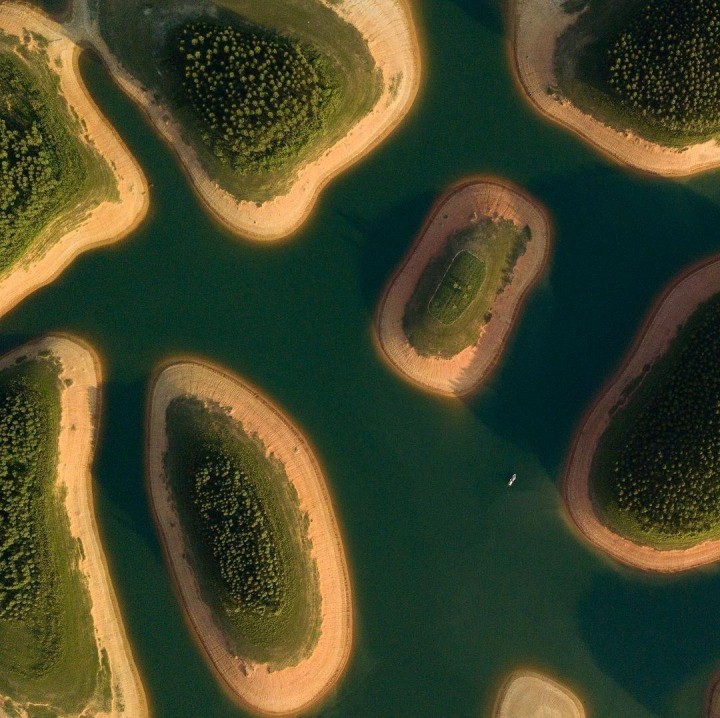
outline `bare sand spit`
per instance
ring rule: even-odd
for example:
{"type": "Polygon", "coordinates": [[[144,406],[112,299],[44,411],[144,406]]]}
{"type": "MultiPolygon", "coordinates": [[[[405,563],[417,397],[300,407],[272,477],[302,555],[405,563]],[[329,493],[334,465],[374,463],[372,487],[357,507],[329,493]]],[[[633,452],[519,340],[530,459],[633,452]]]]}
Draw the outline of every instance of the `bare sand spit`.
{"type": "Polygon", "coordinates": [[[222,189],[206,172],[193,148],[184,141],[181,128],[166,107],[158,103],[116,59],[101,36],[96,17],[89,6],[94,0],[74,0],[72,31],[78,38],[88,42],[96,49],[120,86],[147,114],[160,134],[177,154],[200,198],[215,218],[233,232],[250,239],[262,241],[278,240],[295,232],[307,219],[322,189],[338,174],[374,148],[394,130],[411,108],[420,87],[421,59],[417,36],[410,8],[406,0],[345,0],[339,3],[328,0],[320,0],[342,18],[356,27],[367,43],[377,69],[381,72],[383,87],[381,95],[371,112],[357,122],[346,135],[315,160],[301,167],[290,190],[285,194],[261,204],[243,200],[222,189]]]}
{"type": "Polygon", "coordinates": [[[711,678],[709,683],[705,701],[705,709],[703,714],[703,718],[720,718],[720,673],[715,673],[711,678]]]}
{"type": "Polygon", "coordinates": [[[523,92],[538,111],[552,121],[573,131],[614,161],[643,171],[668,177],[685,176],[720,167],[720,145],[714,140],[690,146],[681,150],[662,146],[644,139],[630,131],[619,131],[601,122],[578,108],[567,98],[558,94],[558,85],[554,68],[555,50],[558,38],[579,17],[579,13],[570,14],[563,11],[560,0],[511,0],[508,15],[512,42],[511,59],[517,80],[523,92]]]}
{"type": "Polygon", "coordinates": [[[546,210],[517,187],[503,180],[487,177],[466,179],[445,192],[435,204],[407,255],[386,286],[375,319],[375,334],[379,347],[393,369],[419,387],[442,395],[461,396],[471,393],[487,378],[496,366],[526,297],[539,278],[549,258],[551,237],[550,222],[546,210]],[[449,237],[458,230],[486,217],[509,219],[521,227],[530,226],[531,238],[525,252],[516,264],[512,281],[494,302],[492,319],[484,326],[477,343],[449,359],[421,356],[409,343],[403,328],[404,310],[426,265],[442,251],[449,237]]]}
{"type": "Polygon", "coordinates": [[[639,331],[632,346],[615,375],[607,383],[582,419],[570,450],[563,482],[563,495],[572,520],[588,541],[617,560],[633,567],[650,571],[675,572],[690,569],[720,559],[720,540],[708,540],[686,549],[659,550],[648,546],[637,544],[615,533],[602,524],[595,511],[589,487],[591,465],[599,441],[609,423],[611,410],[622,400],[625,387],[666,351],[676,336],[678,329],[700,304],[720,291],[720,258],[714,256],[690,267],[673,280],[661,293],[639,331]]]}
{"type": "Polygon", "coordinates": [[[324,476],[311,447],[297,428],[264,396],[232,374],[203,361],[189,360],[169,364],[156,375],[150,390],[148,421],[147,467],[151,504],[165,553],[186,617],[211,665],[232,697],[243,706],[265,715],[294,715],[310,708],[332,691],[344,672],[352,648],[353,616],[349,576],[341,536],[324,476]],[[213,618],[210,608],[203,601],[192,569],[186,558],[187,548],[163,467],[163,456],[167,449],[165,419],[167,405],[177,396],[191,396],[230,407],[230,415],[241,423],[245,431],[257,435],[271,454],[281,461],[300,498],[300,510],[310,517],[308,534],[312,545],[312,556],[317,564],[322,605],[321,636],[311,655],[293,667],[269,672],[267,664],[254,664],[234,657],[213,618]]]}
{"type": "Polygon", "coordinates": [[[91,468],[99,419],[102,376],[99,358],[92,348],[77,338],[59,335],[49,335],[13,350],[0,359],[0,370],[13,365],[18,357],[36,358],[41,352],[49,351],[61,361],[61,413],[58,452],[57,490],[66,491],[65,502],[72,536],[81,542],[83,555],[79,563],[79,569],[86,580],[91,602],[91,612],[98,652],[104,649],[107,653],[111,673],[112,711],[91,714],[96,718],[146,718],[149,714],[147,700],[125,631],[121,613],[112,585],[96,522],[91,468]]]}
{"type": "Polygon", "coordinates": [[[575,695],[565,687],[544,675],[533,671],[517,671],[511,675],[503,686],[499,695],[494,713],[494,718],[585,718],[585,711],[583,705],[575,695]]]}
{"type": "Polygon", "coordinates": [[[114,176],[119,197],[117,201],[105,201],[90,211],[80,223],[68,231],[61,218],[57,223],[53,222],[36,242],[37,248],[19,261],[9,272],[0,277],[0,317],[35,290],[53,280],[81,253],[91,248],[114,242],[132,232],[146,215],[149,203],[148,186],[141,169],[112,126],[100,112],[85,88],[78,68],[79,46],[69,38],[62,26],[28,6],[3,2],[0,8],[0,30],[10,35],[21,37],[25,31],[36,33],[48,40],[47,50],[50,69],[59,76],[61,92],[70,107],[84,124],[83,140],[94,147],[107,162],[114,176]]]}

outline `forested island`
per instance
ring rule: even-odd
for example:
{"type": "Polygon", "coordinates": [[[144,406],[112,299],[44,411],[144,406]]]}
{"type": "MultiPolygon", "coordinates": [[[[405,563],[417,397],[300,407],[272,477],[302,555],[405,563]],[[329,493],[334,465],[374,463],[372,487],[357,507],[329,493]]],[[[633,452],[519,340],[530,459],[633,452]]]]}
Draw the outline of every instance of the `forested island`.
{"type": "Polygon", "coordinates": [[[581,702],[569,689],[548,677],[535,671],[521,670],[510,675],[500,690],[496,703],[493,718],[541,718],[549,715],[555,718],[585,718],[586,713],[581,702]]]}
{"type": "Polygon", "coordinates": [[[720,97],[717,80],[720,73],[720,7],[712,0],[631,0],[619,4],[598,0],[558,3],[553,0],[515,0],[512,18],[516,69],[522,88],[541,112],[578,132],[612,158],[643,170],[669,176],[687,175],[720,165],[720,149],[715,141],[720,134],[720,97]]]}
{"type": "Polygon", "coordinates": [[[148,716],[147,702],[127,641],[95,525],[92,484],[90,469],[97,425],[99,373],[98,362],[90,348],[66,337],[51,336],[22,346],[0,359],[0,507],[2,540],[0,554],[0,705],[4,715],[148,716]]]}
{"type": "Polygon", "coordinates": [[[341,538],[324,478],[311,449],[298,430],[266,398],[231,374],[200,361],[173,362],[157,374],[151,387],[148,412],[148,478],[152,509],[183,608],[210,663],[235,700],[252,710],[276,715],[295,714],[317,703],[332,690],[344,671],[352,645],[352,610],[348,573],[341,538]]]}
{"type": "Polygon", "coordinates": [[[565,497],[573,520],[589,540],[621,561],[652,570],[677,571],[720,559],[720,483],[718,479],[718,407],[720,403],[720,376],[717,369],[717,329],[720,318],[720,261],[711,259],[685,272],[663,293],[650,314],[625,362],[584,418],[571,450],[564,482],[565,497]]]}
{"type": "Polygon", "coordinates": [[[412,247],[384,290],[376,317],[375,328],[379,347],[394,369],[424,388],[446,395],[462,395],[473,391],[488,375],[497,362],[525,297],[540,275],[549,257],[550,227],[546,211],[516,187],[493,178],[472,178],[451,188],[436,203],[412,247]]]}
{"type": "Polygon", "coordinates": [[[86,94],[77,66],[78,47],[58,24],[26,6],[6,3],[0,16],[0,85],[3,89],[3,102],[0,108],[0,315],[35,289],[51,280],[78,254],[92,246],[114,241],[130,232],[144,216],[148,203],[146,183],[141,171],[116,134],[86,94]]]}
{"type": "Polygon", "coordinates": [[[105,0],[80,0],[73,21],[76,32],[95,47],[123,89],[142,106],[183,163],[197,193],[216,218],[232,230],[251,239],[277,239],[288,235],[304,221],[323,186],[347,165],[370,150],[393,129],[410,108],[419,87],[419,51],[409,7],[398,0],[347,1],[340,3],[301,0],[258,2],[250,0],[209,0],[196,4],[179,4],[171,0],[128,0],[122,4],[105,0]]]}

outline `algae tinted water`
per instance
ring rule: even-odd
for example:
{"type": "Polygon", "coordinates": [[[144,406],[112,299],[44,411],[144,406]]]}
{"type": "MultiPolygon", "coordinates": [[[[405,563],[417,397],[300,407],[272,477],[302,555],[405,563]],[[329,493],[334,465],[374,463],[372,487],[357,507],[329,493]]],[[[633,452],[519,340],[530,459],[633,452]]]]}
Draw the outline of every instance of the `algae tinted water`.
{"type": "Polygon", "coordinates": [[[416,109],[394,137],[326,190],[312,219],[291,242],[264,247],[234,239],[215,227],[196,202],[173,157],[99,67],[88,61],[82,65],[94,96],[138,157],[152,182],[153,213],[138,233],[115,246],[82,256],[55,283],[33,295],[0,323],[2,351],[49,330],[77,331],[104,355],[107,384],[96,468],[99,521],[128,629],[156,717],[165,718],[221,718],[243,714],[224,696],[191,640],[173,593],[147,506],[143,474],[144,401],[149,376],[159,359],[178,353],[196,353],[228,366],[265,390],[306,430],[326,468],[344,530],[357,604],[357,639],[352,663],[338,693],[318,713],[328,717],[464,717],[489,715],[499,682],[514,668],[531,664],[569,683],[596,718],[685,718],[700,715],[706,682],[720,661],[720,573],[713,566],[681,577],[648,577],[606,562],[573,536],[560,511],[557,483],[573,429],[591,397],[618,363],[655,294],[682,266],[720,248],[720,178],[717,173],[689,182],[645,180],[610,165],[580,142],[536,117],[517,94],[509,74],[499,19],[487,0],[432,0],[417,15],[426,37],[426,82],[416,109]],[[495,377],[469,401],[438,400],[404,385],[379,362],[369,338],[372,316],[381,288],[410,243],[432,202],[450,182],[472,173],[495,173],[520,184],[547,206],[555,221],[556,238],[549,272],[530,300],[495,377]],[[520,477],[511,491],[504,484],[512,471],[520,477]]]}

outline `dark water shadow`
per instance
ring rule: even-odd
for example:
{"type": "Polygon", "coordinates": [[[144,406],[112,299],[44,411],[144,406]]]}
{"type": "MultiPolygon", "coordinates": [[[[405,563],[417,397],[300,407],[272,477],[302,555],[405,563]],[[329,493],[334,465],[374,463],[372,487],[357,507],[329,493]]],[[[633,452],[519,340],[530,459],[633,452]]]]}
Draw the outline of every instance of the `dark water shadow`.
{"type": "Polygon", "coordinates": [[[605,572],[597,575],[589,588],[580,598],[577,605],[579,629],[587,646],[600,670],[614,680],[654,715],[666,715],[668,707],[678,689],[703,671],[712,672],[714,665],[712,657],[720,656],[720,612],[698,610],[698,606],[714,606],[720,591],[720,577],[716,571],[711,574],[685,576],[681,579],[665,578],[638,580],[638,574],[627,572],[605,572]],[[679,638],[678,625],[683,627],[679,638]]]}
{"type": "Polygon", "coordinates": [[[367,221],[346,216],[346,220],[363,234],[363,240],[360,255],[360,282],[363,299],[370,312],[374,313],[384,287],[402,260],[418,233],[437,196],[433,191],[427,191],[418,193],[395,204],[373,221],[367,221]]]}
{"type": "Polygon", "coordinates": [[[551,475],[562,463],[569,437],[586,406],[617,367],[657,294],[670,279],[692,262],[720,250],[720,207],[677,182],[641,179],[600,165],[588,169],[568,174],[544,176],[525,188],[548,208],[555,223],[555,237],[548,271],[527,301],[497,369],[484,389],[466,400],[471,410],[515,443],[535,453],[551,475]]]}
{"type": "Polygon", "coordinates": [[[453,2],[472,18],[481,24],[484,28],[493,33],[499,35],[504,33],[503,0],[453,0],[453,2]]]}

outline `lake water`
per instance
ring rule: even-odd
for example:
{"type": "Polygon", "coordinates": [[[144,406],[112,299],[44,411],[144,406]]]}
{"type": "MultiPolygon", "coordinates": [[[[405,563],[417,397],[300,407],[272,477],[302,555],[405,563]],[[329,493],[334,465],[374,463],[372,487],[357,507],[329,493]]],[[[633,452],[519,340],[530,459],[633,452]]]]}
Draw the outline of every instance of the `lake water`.
{"type": "Polygon", "coordinates": [[[562,513],[558,485],[567,446],[583,410],[622,357],[654,295],[686,264],[720,248],[720,177],[715,173],[684,182],[645,179],[610,165],[580,141],[534,115],[513,87],[499,18],[491,0],[427,0],[416,14],[425,39],[425,83],[413,112],[389,141],[330,185],[304,229],[289,242],[264,247],[234,238],[215,226],[196,201],[173,156],[99,66],[87,58],[82,65],[93,95],[139,159],[152,183],[152,214],[138,232],[118,245],[81,256],[59,279],[24,302],[0,323],[0,350],[49,331],[66,330],[86,337],[104,356],[107,388],[95,471],[100,525],[129,633],[155,715],[164,718],[243,716],[220,690],[192,641],[173,593],[146,501],[143,471],[143,423],[148,378],[159,360],[178,353],[199,354],[227,366],[263,389],[306,431],[325,467],[344,532],[357,606],[356,646],[346,678],[318,716],[378,718],[489,716],[499,683],[515,667],[534,666],[568,682],[596,718],[700,717],[707,679],[720,664],[720,573],[714,566],[679,577],[651,577],[611,564],[575,537],[562,513]],[[555,221],[556,237],[550,269],[526,307],[497,373],[486,387],[469,400],[443,400],[418,392],[387,371],[373,349],[369,330],[379,293],[437,197],[449,183],[478,172],[499,175],[518,183],[546,205],[555,221]],[[514,470],[520,478],[510,491],[504,481],[514,470]]]}

